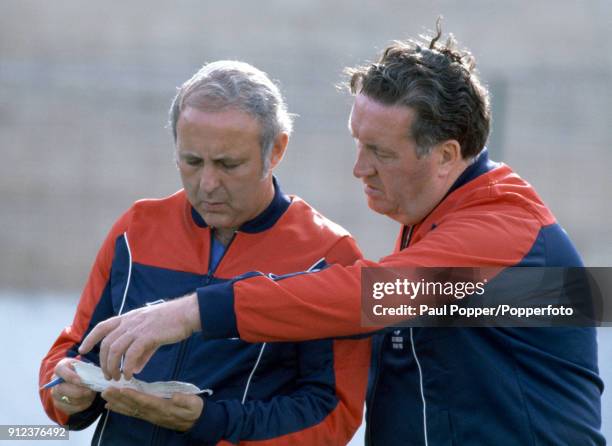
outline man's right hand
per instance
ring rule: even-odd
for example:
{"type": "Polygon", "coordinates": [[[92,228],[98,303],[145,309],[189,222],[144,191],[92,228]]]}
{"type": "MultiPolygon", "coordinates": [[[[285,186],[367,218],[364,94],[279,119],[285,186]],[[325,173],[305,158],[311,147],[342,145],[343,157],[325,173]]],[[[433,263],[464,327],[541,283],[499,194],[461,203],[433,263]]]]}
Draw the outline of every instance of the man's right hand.
{"type": "Polygon", "coordinates": [[[82,385],[78,375],[71,364],[79,361],[72,358],[63,358],[56,366],[54,370],[54,377],[57,376],[63,378],[64,382],[52,388],[51,393],[54,404],[61,411],[69,415],[80,412],[90,407],[96,397],[96,392],[82,385]]]}
{"type": "Polygon", "coordinates": [[[97,343],[101,341],[99,356],[100,366],[106,378],[120,380],[122,373],[127,380],[131,379],[134,373],[139,373],[160,346],[175,343],[187,338],[197,331],[201,331],[199,307],[196,293],[187,296],[162,303],[133,310],[119,316],[115,316],[99,323],[86,337],[79,348],[79,354],[85,354],[92,350],[97,343]]]}

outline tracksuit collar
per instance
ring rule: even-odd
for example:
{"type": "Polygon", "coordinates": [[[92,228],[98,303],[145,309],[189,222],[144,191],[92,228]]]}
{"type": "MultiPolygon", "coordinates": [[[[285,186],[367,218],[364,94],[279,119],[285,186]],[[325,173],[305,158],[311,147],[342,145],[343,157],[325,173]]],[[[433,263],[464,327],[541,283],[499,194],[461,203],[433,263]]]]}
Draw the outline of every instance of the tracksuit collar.
{"type": "MultiPolygon", "coordinates": [[[[466,168],[449,189],[440,201],[428,215],[424,217],[420,224],[428,218],[452,192],[456,190],[471,181],[501,165],[490,160],[488,156],[488,149],[485,147],[479,154],[471,165],[466,168]]],[[[404,249],[409,244],[412,232],[412,227],[404,225],[401,230],[400,249],[404,249]]],[[[431,230],[436,229],[437,225],[434,221],[431,226],[431,230]]]]}
{"type": "Polygon", "coordinates": [[[499,166],[499,163],[490,160],[488,154],[488,149],[485,147],[480,153],[471,165],[468,166],[453,184],[446,194],[445,198],[455,190],[469,182],[499,166]]]}
{"type": "MultiPolygon", "coordinates": [[[[249,233],[256,233],[264,231],[272,227],[284,213],[288,208],[291,202],[290,198],[283,193],[275,176],[273,176],[273,182],[275,193],[271,202],[264,211],[251,220],[244,223],[239,227],[238,231],[249,233]]],[[[204,228],[209,227],[200,214],[191,205],[191,214],[193,219],[197,226],[204,228]]]]}

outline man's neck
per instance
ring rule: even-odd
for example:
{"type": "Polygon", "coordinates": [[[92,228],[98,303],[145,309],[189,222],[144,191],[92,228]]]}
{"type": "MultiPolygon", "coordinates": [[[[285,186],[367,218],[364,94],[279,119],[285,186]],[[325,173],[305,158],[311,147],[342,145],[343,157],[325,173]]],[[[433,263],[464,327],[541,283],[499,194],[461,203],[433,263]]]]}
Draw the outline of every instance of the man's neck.
{"type": "Polygon", "coordinates": [[[446,192],[444,196],[446,196],[455,183],[459,178],[471,164],[473,164],[474,160],[461,160],[453,170],[450,174],[447,180],[446,188],[446,192]]]}
{"type": "MultiPolygon", "coordinates": [[[[259,206],[258,211],[252,217],[250,220],[254,219],[267,209],[273,200],[275,196],[275,190],[273,182],[271,177],[263,181],[269,181],[269,186],[266,191],[265,195],[263,197],[261,206],[259,206]]],[[[214,228],[213,236],[221,243],[226,247],[232,239],[235,233],[238,229],[238,227],[233,228],[214,228]]],[[[247,222],[243,222],[243,224],[247,222]]]]}
{"type": "Polygon", "coordinates": [[[237,228],[213,228],[213,235],[217,241],[221,243],[224,247],[228,245],[232,239],[235,233],[237,228]]]}

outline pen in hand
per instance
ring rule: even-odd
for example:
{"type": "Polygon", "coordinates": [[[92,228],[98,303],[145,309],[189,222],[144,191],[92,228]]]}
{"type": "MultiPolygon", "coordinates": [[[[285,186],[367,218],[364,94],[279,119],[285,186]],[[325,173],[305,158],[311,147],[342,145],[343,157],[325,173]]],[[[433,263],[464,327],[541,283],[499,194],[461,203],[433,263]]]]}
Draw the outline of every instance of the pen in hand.
{"type": "MultiPolygon", "coordinates": [[[[63,378],[58,376],[42,386],[41,386],[39,390],[48,389],[56,386],[66,381],[63,378]]],[[[83,358],[78,359],[82,362],[89,363],[90,361],[84,358],[83,358]]]]}
{"type": "Polygon", "coordinates": [[[64,379],[61,377],[55,377],[57,378],[53,379],[39,388],[41,389],[39,390],[51,388],[55,386],[64,382],[64,379]]]}

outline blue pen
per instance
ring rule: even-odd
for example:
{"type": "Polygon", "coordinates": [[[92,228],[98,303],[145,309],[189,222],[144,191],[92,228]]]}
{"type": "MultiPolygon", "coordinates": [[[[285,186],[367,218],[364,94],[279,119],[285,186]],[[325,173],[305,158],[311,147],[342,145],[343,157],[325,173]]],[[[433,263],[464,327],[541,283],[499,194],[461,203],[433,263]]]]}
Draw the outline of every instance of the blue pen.
{"type": "Polygon", "coordinates": [[[64,379],[61,377],[56,377],[56,378],[47,383],[40,388],[41,390],[44,389],[52,388],[53,387],[64,382],[64,379]]]}
{"type": "MultiPolygon", "coordinates": [[[[54,387],[59,384],[65,382],[63,378],[61,377],[57,377],[40,387],[40,390],[54,387]]],[[[90,361],[84,358],[81,358],[80,361],[82,362],[89,363],[90,361]]]]}

